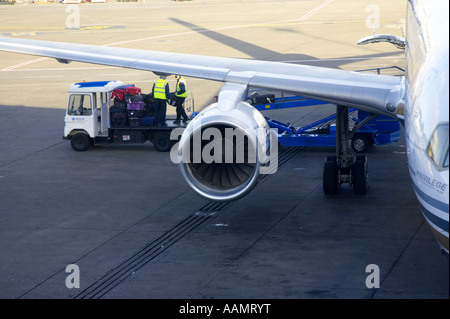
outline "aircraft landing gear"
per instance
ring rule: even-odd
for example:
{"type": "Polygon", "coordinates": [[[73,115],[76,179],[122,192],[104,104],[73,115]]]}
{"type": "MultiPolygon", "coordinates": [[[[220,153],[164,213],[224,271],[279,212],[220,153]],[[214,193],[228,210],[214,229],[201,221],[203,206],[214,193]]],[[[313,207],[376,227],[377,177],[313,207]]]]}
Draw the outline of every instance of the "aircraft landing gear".
{"type": "Polygon", "coordinates": [[[365,155],[359,155],[355,157],[352,153],[350,143],[352,133],[349,130],[349,116],[348,107],[337,105],[336,128],[336,156],[328,156],[324,165],[323,176],[323,190],[326,195],[336,194],[340,184],[349,183],[353,185],[354,194],[364,194],[367,192],[368,184],[368,170],[367,159],[365,155]]]}
{"type": "Polygon", "coordinates": [[[360,156],[356,156],[356,161],[353,163],[352,172],[353,189],[355,194],[364,194],[367,192],[368,184],[368,175],[367,160],[366,156],[362,155],[358,155],[360,156]]]}
{"type": "Polygon", "coordinates": [[[324,193],[328,195],[337,193],[338,185],[338,167],[337,163],[336,156],[328,156],[324,166],[323,175],[323,189],[324,193]]]}

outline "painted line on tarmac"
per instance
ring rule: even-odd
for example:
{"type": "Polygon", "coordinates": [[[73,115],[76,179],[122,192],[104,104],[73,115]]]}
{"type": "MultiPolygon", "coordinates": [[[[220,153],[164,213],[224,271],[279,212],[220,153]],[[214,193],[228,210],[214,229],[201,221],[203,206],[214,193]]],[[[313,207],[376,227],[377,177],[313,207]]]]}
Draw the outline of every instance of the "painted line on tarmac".
{"type": "MultiPolygon", "coordinates": [[[[245,25],[233,26],[221,27],[210,29],[195,31],[191,31],[178,33],[167,35],[154,36],[131,40],[116,42],[104,45],[102,46],[106,47],[119,45],[131,43],[148,40],[166,37],[179,36],[196,33],[203,33],[207,32],[247,27],[266,25],[277,23],[288,23],[297,21],[304,21],[310,17],[324,7],[334,0],[327,0],[316,7],[300,18],[295,20],[291,20],[275,22],[269,22],[253,24],[245,25]]],[[[42,61],[50,58],[44,57],[45,58],[36,59],[28,61],[15,65],[9,67],[1,70],[0,71],[10,71],[21,67],[27,65],[37,62],[42,61]]]]}
{"type": "Polygon", "coordinates": [[[203,33],[224,30],[242,28],[246,27],[263,26],[290,23],[301,21],[304,21],[310,17],[318,11],[333,1],[334,0],[327,0],[321,4],[310,11],[299,19],[281,21],[277,21],[258,23],[253,24],[237,25],[207,29],[177,33],[168,35],[164,35],[148,37],[137,39],[122,41],[108,44],[104,46],[112,46],[142,41],[160,38],[165,37],[180,36],[190,34],[199,33],[203,33]]]}
{"type": "Polygon", "coordinates": [[[36,62],[43,61],[50,58],[47,57],[44,57],[40,58],[31,60],[18,64],[11,66],[1,70],[2,71],[8,71],[13,70],[22,66],[28,65],[36,62]]]}
{"type": "Polygon", "coordinates": [[[305,20],[314,14],[322,8],[324,7],[333,1],[334,0],[327,0],[309,12],[305,15],[300,18],[299,21],[303,21],[305,20]]]}

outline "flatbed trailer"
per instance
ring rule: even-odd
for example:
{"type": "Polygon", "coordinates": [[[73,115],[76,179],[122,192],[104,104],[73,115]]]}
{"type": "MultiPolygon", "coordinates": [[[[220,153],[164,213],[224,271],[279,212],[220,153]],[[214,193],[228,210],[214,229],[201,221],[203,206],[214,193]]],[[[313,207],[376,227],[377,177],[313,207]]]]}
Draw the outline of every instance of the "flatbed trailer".
{"type": "Polygon", "coordinates": [[[91,145],[105,145],[120,144],[124,145],[129,144],[142,144],[149,140],[152,143],[157,151],[164,152],[169,151],[173,143],[170,139],[171,131],[177,128],[185,128],[187,124],[181,123],[178,125],[169,124],[174,121],[172,120],[166,120],[166,126],[159,126],[143,125],[139,127],[122,126],[114,127],[110,127],[108,130],[108,135],[103,137],[96,137],[91,145]]]}

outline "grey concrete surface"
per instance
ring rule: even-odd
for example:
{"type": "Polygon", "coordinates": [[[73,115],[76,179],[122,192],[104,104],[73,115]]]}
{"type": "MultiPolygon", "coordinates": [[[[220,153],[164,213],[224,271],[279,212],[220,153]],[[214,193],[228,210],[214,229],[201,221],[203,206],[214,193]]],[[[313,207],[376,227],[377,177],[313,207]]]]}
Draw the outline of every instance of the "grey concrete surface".
{"type": "MultiPolygon", "coordinates": [[[[334,151],[328,148],[283,149],[290,157],[275,174],[263,178],[254,191],[244,198],[226,205],[210,203],[194,194],[183,180],[177,166],[170,162],[168,153],[157,152],[151,145],[97,147],[82,153],[74,152],[67,141],[62,141],[64,108],[70,83],[86,80],[119,80],[142,87],[144,92],[149,91],[157,76],[145,72],[76,63],[61,65],[51,60],[0,52],[0,298],[56,298],[195,299],[211,298],[278,299],[333,298],[369,299],[428,298],[445,299],[449,297],[449,258],[442,255],[421,215],[409,181],[403,140],[391,145],[373,148],[369,154],[370,187],[368,195],[356,197],[346,185],[334,196],[323,195],[321,180],[324,158],[334,151]],[[366,265],[379,265],[381,286],[377,289],[366,288],[366,265]],[[80,288],[68,289],[65,284],[68,264],[77,264],[80,270],[80,288]]],[[[0,7],[0,33],[5,36],[119,46],[145,49],[306,63],[353,70],[404,64],[401,52],[386,44],[358,47],[355,41],[373,32],[367,27],[368,5],[375,4],[380,13],[378,33],[402,34],[405,1],[298,1],[214,0],[174,2],[158,0],[145,3],[80,4],[80,30],[66,30],[67,6],[55,3],[45,5],[21,3],[0,7]]],[[[333,107],[326,105],[293,110],[271,111],[266,115],[301,126],[333,112],[333,107]]],[[[220,83],[188,79],[189,89],[193,92],[198,110],[207,105],[220,88],[220,83]]],[[[175,108],[169,108],[169,115],[173,116],[175,108]]]]}

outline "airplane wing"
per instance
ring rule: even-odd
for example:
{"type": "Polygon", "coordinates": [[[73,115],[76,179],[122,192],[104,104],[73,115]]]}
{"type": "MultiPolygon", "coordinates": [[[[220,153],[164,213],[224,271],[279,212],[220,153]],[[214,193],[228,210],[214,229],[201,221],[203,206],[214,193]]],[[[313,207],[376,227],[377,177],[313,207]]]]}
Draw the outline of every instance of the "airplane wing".
{"type": "Polygon", "coordinates": [[[184,178],[192,189],[205,198],[216,201],[228,201],[238,199],[252,190],[258,181],[260,174],[271,174],[277,170],[277,152],[271,148],[277,144],[272,139],[272,134],[262,114],[245,102],[249,87],[287,92],[336,104],[342,107],[353,107],[365,110],[371,113],[386,114],[396,118],[398,108],[401,112],[404,93],[404,79],[399,77],[374,75],[320,67],[274,62],[216,57],[100,46],[0,37],[0,50],[55,58],[62,63],[74,61],[150,71],[156,74],[179,74],[185,76],[224,82],[224,86],[220,90],[218,103],[206,108],[192,120],[183,132],[176,149],[172,161],[178,163],[184,178]],[[210,145],[204,145],[195,137],[214,131],[219,139],[225,134],[225,139],[212,145],[225,145],[225,163],[220,149],[214,151],[214,158],[211,162],[207,150],[210,145]],[[230,129],[240,137],[227,137],[230,129]],[[208,160],[200,156],[207,156],[208,160]]]}
{"type": "Polygon", "coordinates": [[[74,61],[134,69],[151,71],[157,74],[178,74],[191,77],[224,82],[249,87],[283,91],[341,105],[359,108],[374,113],[385,114],[396,117],[397,107],[401,105],[404,93],[404,86],[402,78],[398,77],[363,74],[355,72],[311,66],[274,62],[216,57],[132,49],[35,40],[0,37],[0,50],[54,58],[63,63],[74,61]]]}

